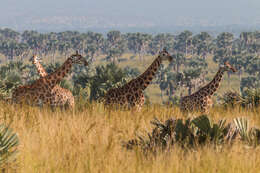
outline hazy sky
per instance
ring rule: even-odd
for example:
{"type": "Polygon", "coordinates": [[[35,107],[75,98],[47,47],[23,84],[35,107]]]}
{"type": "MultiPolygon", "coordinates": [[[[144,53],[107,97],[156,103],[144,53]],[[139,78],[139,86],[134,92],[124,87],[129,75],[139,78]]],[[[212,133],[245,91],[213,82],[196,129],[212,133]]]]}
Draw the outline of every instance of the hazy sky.
{"type": "Polygon", "coordinates": [[[259,15],[260,7],[260,0],[159,0],[91,0],[4,0],[1,4],[0,9],[2,14],[11,11],[15,12],[16,11],[23,12],[27,14],[31,13],[32,16],[34,13],[42,15],[47,15],[49,14],[54,15],[65,14],[69,15],[78,14],[82,15],[93,14],[108,14],[106,15],[114,14],[129,15],[134,14],[142,16],[166,16],[187,15],[198,16],[198,17],[207,15],[208,16],[212,16],[227,15],[227,17],[235,15],[242,16],[248,16],[259,15]]]}
{"type": "Polygon", "coordinates": [[[155,18],[160,20],[161,19],[165,21],[180,17],[193,17],[197,19],[202,19],[206,18],[215,19],[223,18],[227,21],[232,23],[233,19],[241,18],[250,20],[252,18],[260,16],[260,0],[2,0],[0,8],[0,24],[1,20],[16,16],[24,16],[28,17],[33,16],[38,16],[42,17],[56,15],[66,15],[70,16],[75,15],[79,15],[83,16],[92,15],[119,16],[119,17],[132,16],[139,16],[152,19],[155,18]]]}

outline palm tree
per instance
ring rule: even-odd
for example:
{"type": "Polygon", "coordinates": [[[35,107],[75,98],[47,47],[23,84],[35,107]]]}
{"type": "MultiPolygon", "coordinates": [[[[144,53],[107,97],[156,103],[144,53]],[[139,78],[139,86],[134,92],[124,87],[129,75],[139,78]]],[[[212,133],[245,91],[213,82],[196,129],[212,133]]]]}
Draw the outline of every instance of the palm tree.
{"type": "Polygon", "coordinates": [[[159,85],[161,92],[161,98],[163,102],[163,91],[165,91],[167,96],[170,98],[168,100],[174,95],[181,85],[181,81],[183,80],[183,76],[182,73],[170,72],[168,67],[168,69],[166,69],[162,72],[161,73],[160,82],[159,80],[160,85],[159,85]]]}
{"type": "Polygon", "coordinates": [[[147,51],[148,46],[152,38],[153,37],[149,34],[142,33],[136,32],[138,33],[127,33],[125,36],[127,40],[128,49],[134,53],[135,55],[138,54],[139,54],[139,59],[142,60],[143,56],[147,51]]]}
{"type": "Polygon", "coordinates": [[[124,53],[127,47],[126,42],[126,41],[122,36],[120,32],[121,31],[111,31],[107,33],[107,39],[105,51],[107,55],[107,59],[110,60],[111,60],[115,63],[120,56],[124,53]]]}
{"type": "Polygon", "coordinates": [[[209,50],[210,43],[212,42],[212,37],[206,32],[201,32],[201,33],[194,36],[193,39],[193,44],[196,48],[197,52],[197,55],[202,55],[203,59],[205,59],[209,50]]]}
{"type": "Polygon", "coordinates": [[[227,50],[228,50],[226,56],[231,55],[232,55],[232,42],[234,38],[233,34],[228,32],[224,32],[218,35],[216,40],[217,42],[217,47],[219,48],[223,48],[227,50]]]}
{"type": "Polygon", "coordinates": [[[177,36],[177,43],[175,45],[176,47],[175,48],[179,51],[186,54],[184,55],[187,56],[188,52],[189,45],[190,47],[192,44],[192,32],[185,30],[187,31],[184,31],[177,36]]]}
{"type": "Polygon", "coordinates": [[[18,41],[20,36],[20,33],[11,29],[7,28],[3,29],[0,29],[0,35],[2,35],[3,39],[7,40],[11,40],[18,41]]]}
{"type": "Polygon", "coordinates": [[[183,53],[177,53],[173,54],[173,59],[169,66],[173,66],[174,70],[178,73],[179,72],[181,67],[186,61],[186,59],[183,53]]]}
{"type": "Polygon", "coordinates": [[[113,87],[115,87],[126,83],[127,78],[128,80],[128,75],[126,71],[120,68],[116,65],[113,62],[112,64],[108,64],[105,66],[101,65],[96,67],[95,70],[95,74],[93,75],[88,74],[90,73],[84,73],[77,75],[74,79],[74,83],[75,87],[80,87],[85,88],[87,85],[90,89],[90,100],[96,100],[102,98],[107,90],[113,87]]]}

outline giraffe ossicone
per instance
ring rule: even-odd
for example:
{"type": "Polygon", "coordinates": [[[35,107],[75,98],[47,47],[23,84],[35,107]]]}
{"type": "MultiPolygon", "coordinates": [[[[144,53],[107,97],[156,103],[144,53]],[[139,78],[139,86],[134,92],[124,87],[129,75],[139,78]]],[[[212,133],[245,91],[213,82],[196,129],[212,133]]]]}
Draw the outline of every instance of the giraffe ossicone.
{"type": "Polygon", "coordinates": [[[148,87],[160,66],[162,62],[162,61],[169,60],[167,61],[172,61],[172,57],[165,49],[160,52],[158,56],[152,63],[144,73],[143,73],[138,77],[132,80],[121,87],[117,88],[113,88],[109,90],[106,94],[104,99],[104,103],[105,107],[114,107],[119,108],[117,107],[128,109],[133,108],[139,110],[140,110],[143,105],[145,100],[143,91],[148,87]]]}
{"type": "MultiPolygon", "coordinates": [[[[24,103],[32,105],[40,105],[44,104],[54,106],[64,106],[64,103],[68,103],[66,101],[66,96],[70,97],[68,93],[63,93],[68,91],[63,89],[57,88],[57,87],[60,81],[70,72],[73,63],[74,64],[82,64],[86,66],[88,65],[87,61],[79,54],[76,51],[76,54],[71,55],[64,63],[63,65],[54,72],[50,74],[47,74],[44,68],[42,68],[41,64],[37,62],[38,58],[34,58],[35,61],[32,63],[36,63],[37,69],[42,77],[31,84],[29,85],[20,86],[15,89],[14,90],[12,94],[12,101],[16,103],[24,103]]],[[[73,101],[71,99],[69,104],[73,104],[74,106],[74,98],[73,101]]]]}
{"type": "Polygon", "coordinates": [[[208,113],[210,108],[211,108],[213,103],[211,98],[214,93],[216,92],[220,85],[220,83],[224,74],[224,72],[229,71],[236,72],[236,69],[232,67],[229,63],[230,62],[225,62],[223,66],[220,66],[220,67],[218,71],[212,81],[205,86],[200,89],[196,92],[188,96],[182,97],[180,101],[180,108],[182,112],[191,112],[195,111],[204,113],[208,113]]]}

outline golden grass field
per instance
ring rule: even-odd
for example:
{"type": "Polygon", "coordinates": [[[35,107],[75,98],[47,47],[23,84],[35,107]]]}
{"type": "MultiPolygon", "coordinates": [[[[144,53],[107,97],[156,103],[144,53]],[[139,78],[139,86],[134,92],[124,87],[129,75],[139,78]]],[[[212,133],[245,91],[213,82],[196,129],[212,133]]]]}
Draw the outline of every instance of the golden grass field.
{"type": "MultiPolygon", "coordinates": [[[[66,172],[70,173],[75,172],[99,172],[106,173],[127,172],[131,173],[140,172],[149,172],[160,173],[171,172],[189,173],[226,172],[231,173],[260,172],[260,147],[252,148],[247,147],[241,143],[236,143],[231,146],[225,146],[218,150],[209,145],[196,150],[184,151],[176,146],[170,153],[162,153],[153,158],[153,156],[145,157],[140,150],[130,151],[122,147],[122,143],[136,137],[136,134],[145,134],[150,131],[154,127],[149,123],[155,117],[163,121],[172,117],[179,118],[186,118],[180,112],[178,107],[169,107],[156,104],[161,102],[159,86],[153,84],[147,88],[146,93],[150,98],[152,105],[144,107],[141,112],[121,111],[116,111],[108,112],[104,110],[102,105],[94,103],[85,105],[76,103],[76,109],[63,111],[58,110],[54,111],[48,108],[41,108],[25,106],[11,105],[0,102],[0,111],[1,123],[10,124],[11,127],[18,135],[20,143],[18,149],[17,159],[15,163],[7,166],[7,172],[22,172],[26,173],[35,172],[66,172]]],[[[231,110],[216,107],[211,110],[209,115],[212,119],[217,120],[225,118],[229,121],[236,117],[247,117],[252,125],[260,126],[260,115],[259,111],[237,109],[231,110]]],[[[117,64],[122,68],[128,66],[133,68],[137,68],[142,72],[148,67],[155,58],[155,56],[147,56],[141,63],[138,58],[117,64]]],[[[218,96],[229,90],[239,90],[239,81],[237,75],[232,75],[229,81],[226,74],[218,91],[218,96]]],[[[218,66],[209,57],[209,73],[207,76],[210,80],[218,70],[218,66]]],[[[94,66],[106,63],[99,58],[98,62],[94,66]]],[[[128,59],[132,55],[125,54],[123,57],[128,59]]],[[[64,58],[59,60],[63,62],[64,58]]]]}
{"type": "MultiPolygon", "coordinates": [[[[99,172],[106,173],[127,172],[131,173],[140,172],[147,172],[161,173],[159,172],[200,173],[214,172],[243,173],[250,172],[255,173],[260,171],[260,147],[250,148],[240,143],[236,143],[231,146],[225,146],[221,149],[217,149],[212,146],[205,146],[195,150],[185,151],[177,147],[173,148],[171,152],[165,153],[161,153],[155,157],[151,156],[145,157],[140,150],[127,150],[121,146],[123,142],[134,138],[136,134],[144,134],[151,131],[153,127],[150,122],[155,117],[163,121],[171,117],[186,118],[180,113],[179,108],[156,105],[145,106],[140,112],[122,111],[113,111],[109,112],[103,109],[103,105],[95,103],[83,105],[78,103],[75,110],[59,110],[53,111],[48,108],[41,108],[25,106],[11,105],[0,103],[0,107],[1,123],[10,124],[11,127],[18,135],[20,143],[18,149],[17,159],[15,164],[10,164],[6,171],[11,172],[20,172],[24,173],[37,172],[65,172],[69,173],[76,172],[99,172]]],[[[243,110],[238,108],[233,110],[225,110],[221,108],[213,108],[209,115],[213,120],[217,120],[225,118],[230,121],[235,117],[247,117],[250,122],[250,126],[260,126],[260,115],[259,111],[251,111],[243,110]]]]}

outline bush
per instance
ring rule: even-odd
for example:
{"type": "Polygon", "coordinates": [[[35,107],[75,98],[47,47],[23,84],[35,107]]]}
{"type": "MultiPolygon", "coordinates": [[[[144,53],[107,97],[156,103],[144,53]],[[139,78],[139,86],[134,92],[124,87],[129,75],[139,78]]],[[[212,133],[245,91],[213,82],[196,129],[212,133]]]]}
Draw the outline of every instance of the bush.
{"type": "Polygon", "coordinates": [[[226,108],[228,107],[232,107],[233,109],[236,105],[251,109],[252,108],[257,108],[260,104],[260,89],[246,89],[242,94],[242,95],[236,92],[231,91],[227,92],[220,98],[222,102],[221,104],[225,106],[226,108]]]}
{"type": "Polygon", "coordinates": [[[14,157],[17,152],[17,147],[19,143],[19,140],[16,134],[12,132],[12,130],[8,127],[4,126],[6,125],[1,124],[0,127],[0,168],[3,169],[5,168],[7,164],[12,163],[10,162],[14,161],[14,157]]]}
{"type": "Polygon", "coordinates": [[[103,97],[104,97],[105,93],[111,88],[121,86],[127,82],[129,78],[131,78],[137,74],[139,73],[138,70],[127,67],[124,69],[119,68],[118,66],[113,63],[109,64],[105,65],[107,66],[100,65],[95,68],[95,73],[91,75],[88,73],[84,74],[84,73],[77,76],[74,80],[75,87],[74,91],[79,91],[79,88],[83,88],[88,87],[90,91],[89,96],[90,101],[95,101],[103,97]]]}
{"type": "Polygon", "coordinates": [[[247,90],[243,92],[243,96],[244,100],[243,102],[243,106],[249,108],[255,108],[259,106],[260,104],[260,89],[247,89],[247,90]]]}
{"type": "Polygon", "coordinates": [[[122,145],[128,149],[139,148],[145,153],[149,153],[151,152],[155,154],[159,151],[163,151],[166,149],[170,149],[177,145],[187,149],[202,146],[209,144],[216,146],[226,144],[232,144],[235,139],[240,140],[251,146],[254,145],[258,145],[260,141],[260,130],[254,127],[250,129],[248,121],[244,118],[238,118],[234,119],[233,123],[226,123],[226,120],[221,120],[216,123],[212,121],[205,115],[200,116],[195,118],[189,118],[185,120],[172,118],[167,120],[163,123],[157,119],[156,119],[150,123],[156,127],[151,131],[153,132],[147,134],[148,137],[142,137],[140,136],[136,139],[130,140],[122,145]],[[240,136],[240,138],[237,137],[240,136]]]}
{"type": "Polygon", "coordinates": [[[225,108],[230,107],[234,108],[234,107],[238,105],[239,106],[243,103],[244,99],[243,98],[238,92],[234,91],[229,91],[225,93],[224,94],[220,99],[222,103],[220,104],[224,105],[225,108]]]}

